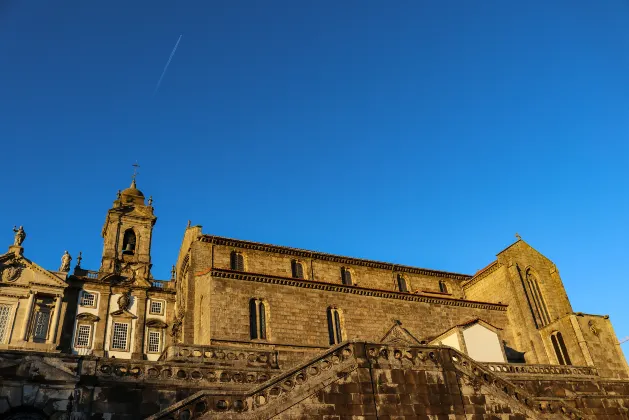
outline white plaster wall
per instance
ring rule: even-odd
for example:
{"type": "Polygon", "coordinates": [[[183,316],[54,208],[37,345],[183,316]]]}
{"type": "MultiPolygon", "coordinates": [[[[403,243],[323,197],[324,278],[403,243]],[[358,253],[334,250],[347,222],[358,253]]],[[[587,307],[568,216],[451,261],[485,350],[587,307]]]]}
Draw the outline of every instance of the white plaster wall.
{"type": "MultiPolygon", "coordinates": [[[[108,316],[106,329],[105,346],[105,350],[108,357],[114,357],[124,359],[130,359],[134,346],[134,335],[137,319],[131,319],[131,329],[129,332],[129,351],[125,352],[119,351],[109,351],[111,337],[113,325],[113,319],[110,314],[108,316]]],[[[117,301],[123,294],[112,294],[110,297],[110,308],[112,308],[111,312],[117,311],[118,306],[117,301]]],[[[129,312],[137,316],[137,299],[131,295],[129,312]]]]}
{"type": "MultiPolygon", "coordinates": [[[[165,299],[155,298],[148,298],[147,302],[145,310],[146,310],[145,323],[152,319],[157,319],[161,321],[166,322],[166,317],[167,303],[165,299]],[[150,314],[150,305],[152,300],[161,301],[163,302],[163,315],[150,314]]],[[[148,353],[148,328],[145,329],[144,340],[145,340],[144,353],[147,359],[151,361],[156,361],[160,357],[160,353],[148,353]]],[[[162,329],[161,344],[160,350],[163,352],[164,348],[166,329],[162,329]]]]}
{"type": "Polygon", "coordinates": [[[462,351],[461,348],[462,347],[459,342],[459,338],[457,333],[456,330],[452,332],[447,336],[440,340],[440,344],[451,347],[459,351],[462,351]]]}
{"type": "MultiPolygon", "coordinates": [[[[81,306],[80,304],[83,292],[83,289],[79,292],[77,300],[77,317],[79,314],[86,313],[92,314],[98,317],[98,309],[102,303],[100,301],[100,293],[86,289],[87,292],[92,293],[96,295],[96,307],[94,308],[81,306]]],[[[92,327],[92,336],[90,342],[91,345],[90,348],[75,348],[75,338],[77,326],[76,318],[73,329],[72,340],[72,354],[82,354],[80,355],[90,354],[93,348],[96,327],[97,323],[94,323],[92,327]]]]}
{"type": "Polygon", "coordinates": [[[484,362],[498,362],[502,363],[506,362],[502,350],[500,341],[498,336],[496,333],[480,324],[476,324],[466,328],[463,332],[463,334],[468,354],[473,360],[484,362]]]}

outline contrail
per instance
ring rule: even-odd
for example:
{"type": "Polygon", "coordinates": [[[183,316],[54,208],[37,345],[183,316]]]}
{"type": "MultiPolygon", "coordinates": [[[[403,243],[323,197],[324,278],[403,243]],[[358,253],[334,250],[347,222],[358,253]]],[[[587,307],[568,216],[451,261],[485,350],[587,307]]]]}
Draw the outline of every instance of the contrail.
{"type": "Polygon", "coordinates": [[[155,95],[161,84],[163,78],[172,59],[176,51],[180,41],[182,37],[182,35],[180,35],[176,43],[165,66],[157,84],[153,93],[153,97],[155,95]]]}

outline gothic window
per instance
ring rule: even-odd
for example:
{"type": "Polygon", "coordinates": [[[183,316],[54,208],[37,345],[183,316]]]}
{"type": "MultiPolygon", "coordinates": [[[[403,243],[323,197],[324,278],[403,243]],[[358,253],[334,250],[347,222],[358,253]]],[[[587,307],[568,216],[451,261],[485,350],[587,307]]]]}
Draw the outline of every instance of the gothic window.
{"type": "Polygon", "coordinates": [[[353,285],[351,271],[345,267],[341,267],[341,279],[343,284],[346,285],[353,285]]]}
{"type": "Polygon", "coordinates": [[[400,292],[408,292],[408,288],[406,279],[401,275],[399,273],[397,277],[398,284],[398,288],[400,292]]]}
{"type": "Polygon", "coordinates": [[[12,310],[12,308],[10,305],[2,304],[0,307],[0,343],[5,343],[7,339],[8,332],[11,326],[10,322],[10,318],[12,310]]]}
{"type": "Polygon", "coordinates": [[[150,304],[149,314],[162,315],[164,311],[164,302],[160,300],[152,300],[151,299],[150,304]]]}
{"type": "Polygon", "coordinates": [[[448,293],[448,289],[447,284],[443,281],[439,281],[439,291],[442,293],[448,293]]]}
{"type": "Polygon", "coordinates": [[[96,307],[96,295],[93,293],[85,291],[83,291],[81,295],[80,306],[88,307],[92,307],[92,308],[96,307]]]}
{"type": "Polygon", "coordinates": [[[127,351],[128,349],[129,323],[114,322],[112,334],[111,339],[111,349],[116,350],[127,351]]]}
{"type": "Polygon", "coordinates": [[[264,300],[260,299],[251,299],[249,308],[250,312],[250,335],[251,339],[267,339],[267,310],[266,305],[264,300]]]}
{"type": "Polygon", "coordinates": [[[292,260],[291,262],[292,276],[294,278],[304,279],[303,268],[303,264],[300,262],[296,260],[292,260]]]}
{"type": "Polygon", "coordinates": [[[132,229],[128,229],[124,232],[123,241],[122,253],[126,255],[132,255],[135,253],[136,241],[136,237],[135,233],[132,229]]]}
{"type": "Polygon", "coordinates": [[[79,324],[77,327],[75,345],[76,348],[87,348],[91,347],[92,325],[88,324],[79,324]]]}
{"type": "Polygon", "coordinates": [[[544,300],[540,290],[538,281],[535,275],[530,270],[526,270],[526,291],[529,298],[530,307],[537,324],[541,327],[550,323],[550,317],[544,300]]]}
{"type": "Polygon", "coordinates": [[[555,332],[551,334],[551,341],[557,357],[557,359],[560,365],[571,365],[571,363],[561,332],[555,332]]]}
{"type": "Polygon", "coordinates": [[[244,258],[242,254],[235,251],[231,253],[231,269],[237,271],[244,271],[244,258]]]}
{"type": "Polygon", "coordinates": [[[330,345],[338,344],[342,342],[342,334],[341,321],[339,311],[339,309],[334,306],[328,308],[327,312],[329,337],[330,345]]]}
{"type": "Polygon", "coordinates": [[[159,353],[161,349],[161,331],[149,330],[148,335],[148,340],[147,338],[148,344],[148,353],[159,353]]]}

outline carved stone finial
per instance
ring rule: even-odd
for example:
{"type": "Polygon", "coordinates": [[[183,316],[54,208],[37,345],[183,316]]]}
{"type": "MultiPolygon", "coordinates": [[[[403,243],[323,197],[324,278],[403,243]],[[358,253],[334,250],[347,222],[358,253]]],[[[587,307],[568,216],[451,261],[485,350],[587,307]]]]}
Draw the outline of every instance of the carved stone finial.
{"type": "Polygon", "coordinates": [[[80,268],[80,266],[82,259],[82,252],[80,251],[77,257],[76,264],[76,268],[80,268]]]}
{"type": "Polygon", "coordinates": [[[59,269],[60,272],[69,272],[70,270],[70,265],[72,258],[66,249],[61,259],[61,265],[59,269]]]}
{"type": "Polygon", "coordinates": [[[21,246],[24,241],[26,237],[26,234],[23,228],[23,226],[20,226],[18,230],[15,225],[12,232],[15,232],[14,242],[14,246],[21,246]]]}
{"type": "Polygon", "coordinates": [[[171,280],[175,280],[176,272],[176,270],[175,265],[172,265],[171,274],[171,280]]]}
{"type": "Polygon", "coordinates": [[[187,228],[190,228],[191,224],[191,220],[188,220],[187,224],[187,228]]]}
{"type": "Polygon", "coordinates": [[[148,206],[152,206],[153,200],[152,196],[150,196],[148,200],[148,206]]]}
{"type": "Polygon", "coordinates": [[[118,190],[117,195],[117,200],[121,200],[121,190],[118,190]]]}
{"type": "Polygon", "coordinates": [[[518,240],[522,240],[521,235],[520,237],[519,233],[516,232],[515,236],[518,240]]]}
{"type": "Polygon", "coordinates": [[[139,173],[137,170],[140,166],[136,161],[132,166],[134,167],[134,171],[132,177],[132,184],[136,184],[135,183],[136,178],[139,173]]]}

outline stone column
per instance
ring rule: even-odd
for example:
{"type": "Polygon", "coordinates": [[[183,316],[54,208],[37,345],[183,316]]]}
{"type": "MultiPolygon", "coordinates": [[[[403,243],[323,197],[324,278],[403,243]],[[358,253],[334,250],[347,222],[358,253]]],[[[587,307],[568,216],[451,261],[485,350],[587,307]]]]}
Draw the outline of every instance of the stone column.
{"type": "Polygon", "coordinates": [[[26,311],[23,322],[22,329],[22,339],[23,341],[27,341],[28,335],[28,328],[34,301],[35,293],[31,291],[29,295],[26,307],[26,311]]]}
{"type": "Polygon", "coordinates": [[[52,344],[56,342],[56,338],[61,310],[62,300],[61,296],[58,295],[56,298],[52,322],[51,325],[51,330],[47,340],[47,344],[52,344]]]}
{"type": "Polygon", "coordinates": [[[139,294],[133,297],[136,299],[136,311],[137,319],[135,325],[134,338],[132,354],[132,359],[138,359],[142,360],[144,355],[144,338],[145,328],[146,312],[147,290],[139,290],[139,294]]]}
{"type": "MultiPolygon", "coordinates": [[[[105,336],[107,333],[106,328],[109,317],[109,313],[111,290],[107,290],[105,291],[100,291],[98,306],[98,314],[99,320],[96,324],[95,329],[93,352],[95,356],[103,357],[104,355],[105,336]]],[[[76,328],[75,324],[74,328],[76,328]]]]}

